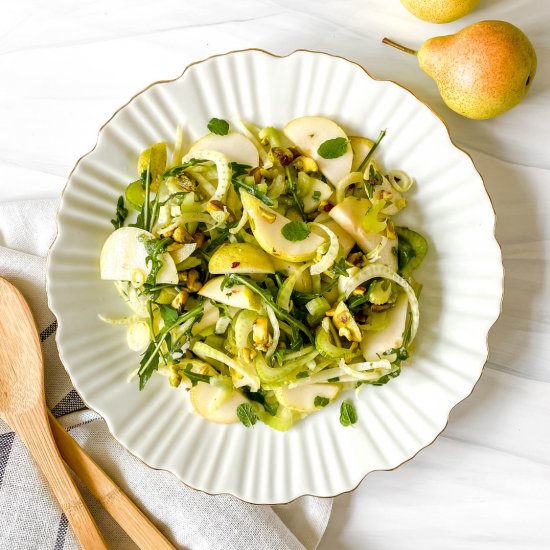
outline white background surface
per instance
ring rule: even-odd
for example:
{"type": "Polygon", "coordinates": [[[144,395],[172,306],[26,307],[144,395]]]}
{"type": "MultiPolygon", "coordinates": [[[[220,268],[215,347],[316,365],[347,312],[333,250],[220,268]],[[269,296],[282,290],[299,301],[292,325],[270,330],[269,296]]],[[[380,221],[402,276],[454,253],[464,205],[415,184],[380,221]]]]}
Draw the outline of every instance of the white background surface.
{"type": "Polygon", "coordinates": [[[466,548],[541,549],[550,547],[550,257],[550,137],[550,75],[550,4],[542,0],[481,0],[480,7],[469,16],[448,25],[432,25],[418,20],[404,10],[398,0],[285,0],[183,1],[103,0],[72,2],[68,0],[19,0],[3,6],[0,22],[0,200],[58,196],[75,161],[93,146],[98,128],[121,104],[152,81],[177,77],[188,63],[228,50],[258,47],[283,55],[299,47],[337,53],[364,65],[374,76],[393,79],[407,86],[448,121],[452,137],[473,156],[497,211],[497,236],[503,248],[506,273],[503,313],[491,333],[489,362],[471,397],[454,409],[445,433],[412,461],[393,472],[370,474],[354,493],[338,497],[321,549],[461,549],[466,548]],[[518,108],[492,121],[470,121],[452,113],[443,104],[431,79],[418,70],[415,59],[381,44],[381,38],[387,35],[416,49],[426,37],[451,33],[482,19],[503,19],[518,25],[529,35],[538,53],[539,67],[531,92],[518,108]]]}

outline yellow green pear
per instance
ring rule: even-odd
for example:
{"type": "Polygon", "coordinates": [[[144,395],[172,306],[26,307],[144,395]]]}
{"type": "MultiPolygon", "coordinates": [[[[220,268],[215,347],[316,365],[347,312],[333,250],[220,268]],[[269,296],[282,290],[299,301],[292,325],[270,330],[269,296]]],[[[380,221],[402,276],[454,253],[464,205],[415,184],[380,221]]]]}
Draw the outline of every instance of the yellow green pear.
{"type": "Polygon", "coordinates": [[[417,17],[425,21],[433,23],[447,23],[463,17],[474,9],[480,0],[401,0],[402,5],[410,12],[417,17]]]}
{"type": "Polygon", "coordinates": [[[518,104],[524,97],[533,82],[537,66],[537,59],[535,51],[527,36],[518,28],[507,22],[494,20],[475,23],[452,35],[436,37],[426,40],[417,52],[385,38],[384,42],[406,52],[417,56],[420,68],[434,80],[445,103],[454,111],[466,117],[474,119],[487,119],[500,115],[518,104]]]}

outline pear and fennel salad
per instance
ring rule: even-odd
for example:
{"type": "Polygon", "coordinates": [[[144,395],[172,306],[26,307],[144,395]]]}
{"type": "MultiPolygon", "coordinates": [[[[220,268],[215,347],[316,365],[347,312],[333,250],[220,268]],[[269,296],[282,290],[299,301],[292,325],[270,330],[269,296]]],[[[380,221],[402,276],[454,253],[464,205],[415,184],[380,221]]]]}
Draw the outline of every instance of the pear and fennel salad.
{"type": "MultiPolygon", "coordinates": [[[[286,431],[298,420],[330,404],[341,392],[367,384],[383,385],[400,374],[402,362],[407,359],[419,324],[418,295],[421,287],[411,276],[427,252],[427,241],[415,231],[394,225],[392,217],[406,206],[405,194],[413,180],[401,170],[384,170],[374,155],[386,131],[381,132],[376,142],[363,137],[349,137],[333,120],[308,115],[291,121],[281,130],[242,123],[241,132],[233,131],[225,120],[213,119],[207,124],[209,132],[184,153],[182,132],[179,128],[169,162],[166,143],[155,143],[138,156],[138,177],[118,200],[113,223],[115,230],[104,243],[100,259],[101,279],[111,280],[134,313],[125,318],[101,318],[108,323],[127,325],[128,347],[143,354],[136,375],[142,390],[154,372],[166,376],[172,386],[185,386],[195,412],[219,424],[240,421],[249,427],[259,420],[277,430],[286,431]],[[138,212],[136,222],[125,225],[130,206],[138,212]]],[[[347,427],[358,420],[352,401],[346,398],[340,407],[340,422],[347,427]]]]}

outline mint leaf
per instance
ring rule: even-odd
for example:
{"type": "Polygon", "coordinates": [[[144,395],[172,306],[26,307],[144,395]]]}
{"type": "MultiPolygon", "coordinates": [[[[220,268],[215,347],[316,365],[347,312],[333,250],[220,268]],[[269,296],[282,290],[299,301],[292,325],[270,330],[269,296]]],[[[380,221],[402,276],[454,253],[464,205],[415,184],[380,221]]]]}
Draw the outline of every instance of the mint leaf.
{"type": "Polygon", "coordinates": [[[339,157],[345,154],[347,150],[348,146],[348,139],[340,137],[332,139],[326,141],[321,144],[317,151],[320,156],[325,159],[334,159],[339,157]]]}
{"type": "Polygon", "coordinates": [[[353,425],[357,422],[357,414],[354,406],[351,401],[348,399],[342,402],[340,410],[340,423],[345,427],[353,425]]]}
{"type": "Polygon", "coordinates": [[[321,396],[316,396],[314,399],[314,406],[317,407],[324,407],[329,404],[330,400],[328,398],[321,396]]]}
{"type": "Polygon", "coordinates": [[[244,426],[249,427],[253,426],[258,421],[258,417],[255,411],[252,406],[248,403],[241,403],[237,408],[236,413],[239,419],[244,426]]]}
{"type": "Polygon", "coordinates": [[[208,130],[213,133],[219,135],[223,135],[221,136],[227,135],[229,130],[229,126],[228,122],[222,119],[212,118],[207,125],[208,130]]]}
{"type": "Polygon", "coordinates": [[[307,238],[311,232],[307,224],[302,221],[296,220],[288,223],[282,227],[281,232],[284,237],[288,240],[293,242],[297,241],[301,241],[307,238]]]}

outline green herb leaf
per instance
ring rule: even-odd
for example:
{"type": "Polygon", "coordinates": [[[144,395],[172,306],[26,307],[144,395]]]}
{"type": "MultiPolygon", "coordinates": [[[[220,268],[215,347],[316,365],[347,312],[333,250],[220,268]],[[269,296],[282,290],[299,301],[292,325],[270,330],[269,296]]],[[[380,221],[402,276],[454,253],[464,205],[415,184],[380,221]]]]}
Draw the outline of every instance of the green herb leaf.
{"type": "Polygon", "coordinates": [[[240,421],[247,427],[252,427],[258,421],[258,417],[255,411],[252,406],[248,403],[242,403],[236,408],[236,413],[240,421]]]}
{"type": "Polygon", "coordinates": [[[281,230],[282,235],[288,240],[293,242],[297,241],[301,241],[307,238],[311,232],[307,224],[302,221],[296,220],[288,223],[283,226],[281,230]]]}
{"type": "Polygon", "coordinates": [[[211,378],[211,376],[203,374],[193,372],[192,368],[192,364],[188,363],[183,370],[183,372],[188,379],[190,380],[193,387],[197,385],[198,382],[202,382],[209,383],[211,378]]]}
{"type": "Polygon", "coordinates": [[[151,342],[144,353],[140,362],[140,369],[138,373],[139,377],[139,389],[142,390],[151,376],[154,371],[157,370],[160,356],[155,350],[156,346],[154,341],[151,342]]]}
{"type": "Polygon", "coordinates": [[[321,192],[317,190],[315,190],[312,195],[312,199],[315,201],[319,201],[321,197],[321,192]]]}
{"type": "Polygon", "coordinates": [[[279,318],[286,321],[290,325],[293,330],[290,349],[297,349],[292,346],[301,346],[302,342],[299,331],[303,332],[313,344],[314,338],[310,330],[299,320],[294,317],[294,316],[277,305],[275,298],[267,291],[258,286],[258,284],[247,277],[236,273],[232,273],[225,276],[222,286],[222,290],[227,287],[229,288],[237,284],[242,284],[260,296],[274,311],[279,318]]]}
{"type": "Polygon", "coordinates": [[[327,159],[334,159],[340,157],[345,154],[348,148],[348,141],[346,138],[338,137],[339,138],[330,139],[322,143],[319,147],[317,152],[322,158],[327,159]]]}
{"type": "Polygon", "coordinates": [[[296,379],[299,379],[309,377],[309,372],[305,371],[301,371],[296,374],[296,379]]]}
{"type": "Polygon", "coordinates": [[[123,226],[126,219],[128,215],[128,211],[125,207],[124,201],[124,197],[120,196],[117,202],[115,218],[111,220],[111,224],[117,229],[123,226]]]}
{"type": "Polygon", "coordinates": [[[156,285],[156,277],[163,265],[163,262],[160,257],[165,251],[168,245],[172,243],[172,239],[168,238],[159,239],[153,238],[149,239],[144,234],[138,237],[144,244],[147,252],[146,261],[147,264],[151,263],[151,269],[145,283],[151,285],[156,285]]]}
{"type": "Polygon", "coordinates": [[[333,265],[330,270],[333,273],[337,275],[341,275],[345,277],[349,277],[349,274],[347,270],[347,266],[345,258],[340,258],[340,259],[336,261],[333,265]]]}
{"type": "Polygon", "coordinates": [[[357,422],[357,414],[354,406],[351,401],[348,399],[342,402],[340,409],[340,423],[345,427],[353,425],[357,422]]]}
{"type": "Polygon", "coordinates": [[[381,141],[384,137],[386,133],[386,129],[385,129],[381,131],[377,140],[371,148],[359,166],[357,170],[357,171],[362,172],[363,172],[368,162],[378,147],[381,141]]]}
{"type": "Polygon", "coordinates": [[[340,379],[337,375],[336,377],[330,378],[326,381],[331,382],[339,382],[340,380],[340,379]]]}
{"type": "Polygon", "coordinates": [[[321,396],[316,396],[314,399],[314,406],[317,407],[324,407],[329,404],[330,400],[328,398],[321,396]]]}
{"type": "Polygon", "coordinates": [[[213,118],[208,122],[207,127],[209,131],[215,134],[224,136],[228,134],[229,130],[229,126],[228,122],[222,119],[213,118]]]}
{"type": "Polygon", "coordinates": [[[292,196],[294,203],[300,214],[303,220],[306,220],[306,217],[303,202],[300,196],[299,196],[295,177],[296,173],[294,169],[289,166],[285,166],[285,173],[287,178],[288,186],[290,192],[292,196]]]}
{"type": "Polygon", "coordinates": [[[176,309],[168,305],[163,304],[159,304],[160,313],[166,327],[173,325],[177,321],[178,317],[178,313],[176,309]]]}

